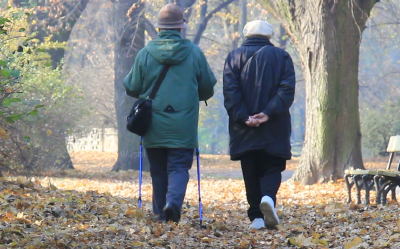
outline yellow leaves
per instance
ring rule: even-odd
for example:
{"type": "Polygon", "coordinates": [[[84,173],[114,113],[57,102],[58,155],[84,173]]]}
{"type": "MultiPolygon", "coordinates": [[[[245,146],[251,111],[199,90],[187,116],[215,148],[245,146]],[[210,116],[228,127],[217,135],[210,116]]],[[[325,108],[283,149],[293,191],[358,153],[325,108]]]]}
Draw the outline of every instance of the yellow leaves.
{"type": "Polygon", "coordinates": [[[24,214],[25,213],[21,212],[17,214],[17,218],[21,218],[20,219],[24,218],[24,214]]]}
{"type": "Polygon", "coordinates": [[[6,245],[9,247],[14,247],[18,246],[18,243],[15,241],[14,241],[9,244],[6,245]]]}
{"type": "Polygon", "coordinates": [[[325,212],[330,213],[335,213],[340,212],[342,211],[342,207],[341,209],[340,206],[336,203],[333,203],[329,204],[329,205],[325,207],[325,212]]]}
{"type": "Polygon", "coordinates": [[[11,212],[7,212],[1,219],[0,217],[0,222],[7,222],[11,219],[14,219],[15,217],[11,212]]]}
{"type": "Polygon", "coordinates": [[[328,242],[326,240],[322,239],[320,239],[321,237],[321,235],[315,232],[313,232],[312,237],[305,237],[304,234],[301,234],[296,237],[293,237],[289,238],[289,242],[292,246],[293,245],[301,247],[307,247],[324,246],[328,246],[328,242]]]}
{"type": "Polygon", "coordinates": [[[351,210],[357,210],[362,209],[362,206],[360,205],[358,205],[353,202],[351,202],[349,208],[351,210]]]}
{"type": "MultiPolygon", "coordinates": [[[[290,182],[283,182],[277,200],[278,214],[282,222],[277,230],[248,231],[247,206],[243,179],[202,178],[203,223],[209,229],[199,229],[198,194],[196,175],[190,179],[184,203],[181,221],[178,225],[156,221],[152,215],[152,194],[151,179],[148,173],[144,173],[142,189],[142,208],[137,208],[138,186],[138,171],[109,173],[117,157],[103,154],[96,156],[92,153],[86,153],[73,154],[73,159],[77,169],[58,177],[35,178],[32,182],[33,188],[20,188],[29,178],[15,176],[15,182],[5,181],[0,184],[0,229],[7,225],[13,228],[4,237],[11,238],[8,243],[14,240],[20,243],[18,247],[26,249],[28,244],[32,248],[64,248],[68,242],[71,247],[85,248],[89,246],[95,248],[108,244],[112,245],[116,248],[199,248],[205,246],[211,248],[279,248],[287,247],[310,248],[354,248],[400,248],[400,220],[397,214],[398,205],[372,206],[345,204],[346,188],[345,183],[337,184],[319,184],[307,187],[290,182]],[[84,164],[84,161],[91,162],[100,158],[103,164],[84,164]],[[30,241],[23,245],[22,240],[30,241]]],[[[205,164],[203,172],[211,171],[215,164],[222,173],[228,158],[214,158],[204,155],[201,162],[205,164]]],[[[234,166],[226,164],[226,168],[235,170],[234,166]]]]}
{"type": "Polygon", "coordinates": [[[55,191],[53,190],[57,190],[57,187],[55,186],[50,182],[49,183],[49,189],[55,191]]]}
{"type": "Polygon", "coordinates": [[[133,242],[129,245],[136,247],[140,247],[144,245],[145,244],[139,241],[134,241],[136,242],[133,242]]]}
{"type": "Polygon", "coordinates": [[[51,35],[44,37],[44,42],[47,43],[48,43],[52,40],[53,36],[54,35],[51,35]]]}
{"type": "Polygon", "coordinates": [[[312,239],[311,237],[307,238],[302,234],[301,234],[295,238],[290,238],[289,240],[292,245],[295,245],[301,247],[314,246],[313,242],[312,244],[312,239]]]}
{"type": "Polygon", "coordinates": [[[21,176],[18,176],[17,178],[17,182],[19,185],[19,186],[23,188],[24,187],[32,187],[33,185],[33,183],[25,177],[21,176]]]}
{"type": "Polygon", "coordinates": [[[143,228],[142,226],[141,232],[144,233],[150,234],[151,232],[151,228],[148,226],[144,226],[143,228]]]}
{"type": "Polygon", "coordinates": [[[0,126],[0,139],[5,140],[7,140],[9,137],[7,131],[0,126]]]}
{"type": "Polygon", "coordinates": [[[127,217],[132,216],[133,217],[136,213],[136,209],[134,208],[130,208],[126,210],[125,215],[125,216],[129,216],[127,217]]]}
{"type": "Polygon", "coordinates": [[[6,200],[1,197],[0,198],[0,205],[3,204],[7,204],[8,203],[7,200],[6,200]]]}
{"type": "Polygon", "coordinates": [[[85,194],[82,199],[83,201],[87,202],[92,201],[93,197],[92,198],[91,194],[85,194]]]}
{"type": "Polygon", "coordinates": [[[344,248],[346,249],[350,249],[357,246],[362,243],[362,238],[358,237],[357,237],[353,239],[349,242],[344,245],[344,248]]]}
{"type": "Polygon", "coordinates": [[[46,132],[47,136],[51,136],[53,132],[51,132],[53,131],[48,129],[46,132]]]}
{"type": "Polygon", "coordinates": [[[204,242],[211,242],[212,240],[212,239],[208,237],[205,237],[201,238],[201,241],[204,242]]]}
{"type": "Polygon", "coordinates": [[[371,217],[371,216],[370,212],[363,212],[362,215],[362,217],[367,218],[371,217]]]}
{"type": "Polygon", "coordinates": [[[111,232],[116,232],[119,230],[117,228],[113,226],[110,226],[106,228],[106,231],[111,232]]]}
{"type": "Polygon", "coordinates": [[[35,225],[39,227],[42,226],[43,220],[42,221],[36,220],[34,223],[35,225]]]}
{"type": "Polygon", "coordinates": [[[79,221],[85,220],[85,217],[84,216],[80,214],[77,214],[73,217],[77,220],[81,220],[79,221]]]}
{"type": "Polygon", "coordinates": [[[245,249],[249,248],[250,242],[245,240],[243,240],[242,242],[241,240],[240,247],[244,249],[247,248],[245,249]]]}
{"type": "Polygon", "coordinates": [[[320,239],[320,241],[319,239],[317,244],[325,246],[328,246],[328,242],[324,240],[320,239]]]}
{"type": "Polygon", "coordinates": [[[400,233],[396,233],[394,234],[389,237],[390,241],[399,241],[400,239],[400,233]]]}
{"type": "Polygon", "coordinates": [[[228,230],[227,226],[224,224],[220,222],[217,222],[211,225],[212,229],[221,231],[225,231],[228,230]]]}
{"type": "Polygon", "coordinates": [[[321,235],[315,232],[313,232],[312,235],[314,239],[318,239],[322,236],[321,235]]]}
{"type": "Polygon", "coordinates": [[[35,180],[34,187],[36,190],[41,190],[42,189],[41,182],[39,180],[35,180]]]}
{"type": "Polygon", "coordinates": [[[17,178],[17,182],[19,185],[23,185],[23,184],[26,180],[26,178],[22,176],[18,176],[17,178]]]}
{"type": "Polygon", "coordinates": [[[139,219],[143,219],[145,216],[145,214],[142,209],[138,208],[135,208],[131,207],[133,208],[128,208],[125,213],[125,216],[134,218],[139,219]]]}

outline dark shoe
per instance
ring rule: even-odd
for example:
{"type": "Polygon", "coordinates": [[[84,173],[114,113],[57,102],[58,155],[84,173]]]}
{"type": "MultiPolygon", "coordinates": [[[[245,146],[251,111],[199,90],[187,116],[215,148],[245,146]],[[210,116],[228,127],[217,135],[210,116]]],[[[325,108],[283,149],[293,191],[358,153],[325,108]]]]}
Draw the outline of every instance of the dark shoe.
{"type": "Polygon", "coordinates": [[[176,223],[178,223],[180,219],[180,215],[179,210],[177,207],[170,203],[167,203],[163,210],[164,211],[166,216],[166,220],[167,222],[172,221],[176,223]]]}

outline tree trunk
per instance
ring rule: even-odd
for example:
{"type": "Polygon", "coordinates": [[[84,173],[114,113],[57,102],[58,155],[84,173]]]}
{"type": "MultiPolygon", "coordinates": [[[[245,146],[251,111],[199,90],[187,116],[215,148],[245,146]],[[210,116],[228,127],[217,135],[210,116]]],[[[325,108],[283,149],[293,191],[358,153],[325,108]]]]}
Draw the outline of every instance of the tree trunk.
{"type": "Polygon", "coordinates": [[[68,169],[74,169],[72,161],[66,146],[66,139],[64,134],[66,133],[62,132],[60,137],[55,138],[52,142],[54,145],[48,153],[40,153],[38,154],[42,156],[41,157],[36,163],[35,167],[39,168],[43,168],[43,167],[47,168],[68,169]]]}
{"type": "Polygon", "coordinates": [[[240,35],[240,39],[238,43],[240,46],[246,39],[243,33],[243,30],[247,22],[247,0],[239,0],[240,10],[239,29],[238,31],[240,35]]]}
{"type": "MultiPolygon", "coordinates": [[[[126,129],[126,118],[130,111],[135,101],[135,99],[125,94],[125,89],[122,82],[124,78],[130,71],[134,63],[135,58],[139,50],[144,47],[144,23],[139,21],[143,9],[142,5],[133,9],[130,13],[130,18],[127,17],[128,10],[139,0],[122,0],[113,5],[114,18],[113,23],[116,33],[115,52],[115,101],[117,117],[118,131],[118,159],[112,170],[115,171],[133,169],[139,169],[139,150],[140,138],[126,129]]],[[[144,159],[144,171],[149,169],[148,162],[144,159]]],[[[145,159],[145,153],[142,154],[145,159]]]]}
{"type": "Polygon", "coordinates": [[[300,166],[296,171],[294,177],[294,181],[300,181],[304,184],[312,184],[342,178],[344,169],[351,167],[358,168],[363,168],[361,149],[361,140],[358,98],[358,73],[359,51],[362,31],[376,0],[344,0],[340,1],[324,0],[318,4],[313,0],[259,0],[265,7],[280,20],[297,47],[300,55],[304,77],[306,81],[306,131],[300,166]]]}
{"type": "Polygon", "coordinates": [[[46,135],[46,131],[42,131],[40,135],[35,139],[42,140],[40,142],[33,139],[33,144],[42,144],[38,147],[35,146],[27,148],[22,148],[26,146],[19,143],[15,143],[15,150],[20,151],[19,162],[24,165],[26,170],[44,171],[55,168],[58,169],[74,169],[72,161],[66,146],[66,131],[60,130],[57,134],[53,134],[50,136],[46,135]],[[41,139],[46,136],[48,137],[43,140],[41,139]]]}
{"type": "Polygon", "coordinates": [[[288,40],[285,28],[281,25],[280,26],[279,30],[280,28],[279,41],[279,47],[283,49],[287,49],[286,48],[288,41],[288,40]]]}
{"type": "MultiPolygon", "coordinates": [[[[189,19],[192,13],[193,8],[192,7],[196,2],[196,0],[176,0],[176,5],[180,7],[184,12],[184,17],[186,21],[186,23],[189,23],[189,19]]],[[[182,38],[186,38],[186,35],[187,29],[183,29],[181,30],[182,38]]]]}

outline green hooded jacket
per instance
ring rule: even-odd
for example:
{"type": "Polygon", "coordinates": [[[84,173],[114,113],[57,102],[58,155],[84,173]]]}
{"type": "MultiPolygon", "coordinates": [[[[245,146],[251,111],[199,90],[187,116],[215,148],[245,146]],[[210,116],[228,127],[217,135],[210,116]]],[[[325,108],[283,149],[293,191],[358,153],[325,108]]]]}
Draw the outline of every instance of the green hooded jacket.
{"type": "Polygon", "coordinates": [[[205,57],[200,48],[189,40],[181,38],[180,32],[171,30],[163,30],[158,34],[158,38],[149,42],[147,46],[140,51],[136,57],[135,62],[130,72],[123,81],[127,94],[135,98],[145,99],[149,96],[151,91],[165,64],[171,65],[169,70],[156,95],[153,102],[153,112],[152,121],[149,129],[143,138],[143,144],[145,148],[194,148],[198,147],[197,135],[198,130],[199,108],[199,101],[204,101],[212,97],[214,93],[213,89],[216,83],[216,78],[211,70],[205,57]]]}

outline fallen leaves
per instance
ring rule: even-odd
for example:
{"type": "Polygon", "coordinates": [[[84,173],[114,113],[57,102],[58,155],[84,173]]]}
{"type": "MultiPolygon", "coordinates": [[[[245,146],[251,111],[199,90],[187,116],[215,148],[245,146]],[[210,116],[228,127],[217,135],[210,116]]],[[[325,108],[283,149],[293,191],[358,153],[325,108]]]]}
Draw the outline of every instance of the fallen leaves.
{"type": "MultiPolygon", "coordinates": [[[[153,218],[151,201],[152,193],[150,175],[145,172],[143,176],[142,195],[142,208],[138,208],[138,175],[137,171],[118,172],[94,171],[65,171],[62,177],[41,177],[29,178],[21,176],[0,180],[0,248],[183,248],[371,248],[400,248],[400,219],[397,204],[383,206],[372,205],[368,206],[345,203],[347,196],[344,182],[304,186],[291,181],[283,182],[279,191],[277,208],[281,223],[276,230],[268,230],[252,231],[248,230],[247,205],[243,180],[206,177],[202,178],[203,225],[207,228],[200,230],[197,181],[195,176],[190,180],[182,211],[182,218],[180,224],[162,223],[153,218]]],[[[370,201],[374,203],[373,192],[370,201]]]]}
{"type": "Polygon", "coordinates": [[[355,247],[362,243],[362,238],[358,237],[356,237],[349,242],[345,244],[344,248],[346,249],[350,249],[355,247]]]}
{"type": "Polygon", "coordinates": [[[307,237],[305,237],[303,233],[295,237],[293,237],[289,238],[289,243],[292,245],[300,247],[308,247],[306,248],[315,247],[321,247],[328,246],[328,242],[326,240],[320,239],[320,235],[316,233],[313,233],[313,236],[307,237]]]}
{"type": "Polygon", "coordinates": [[[282,222],[278,230],[248,231],[249,222],[246,216],[247,205],[245,201],[244,186],[242,180],[204,178],[202,182],[203,196],[203,222],[208,229],[199,229],[197,193],[197,182],[190,180],[181,221],[178,225],[159,222],[151,218],[151,189],[149,176],[145,173],[143,189],[143,209],[137,208],[137,182],[126,182],[112,179],[106,180],[59,178],[44,178],[38,179],[16,178],[16,181],[4,181],[0,192],[0,224],[3,236],[1,242],[9,248],[16,247],[34,248],[45,247],[53,248],[64,247],[84,247],[93,246],[158,248],[197,248],[201,247],[220,248],[284,248],[288,247],[307,248],[365,248],[369,247],[380,248],[400,246],[399,219],[397,212],[398,205],[357,207],[344,203],[345,198],[337,192],[329,198],[316,197],[313,201],[297,198],[296,194],[308,195],[304,192],[324,189],[333,194],[332,190],[343,188],[340,192],[345,192],[343,183],[337,184],[331,183],[318,186],[296,186],[296,191],[291,193],[294,182],[283,182],[278,198],[287,202],[278,203],[278,213],[282,222]],[[41,187],[36,186],[40,181],[41,187]]]}
{"type": "Polygon", "coordinates": [[[6,130],[0,126],[0,139],[5,140],[6,140],[10,137],[9,136],[6,130]]]}

